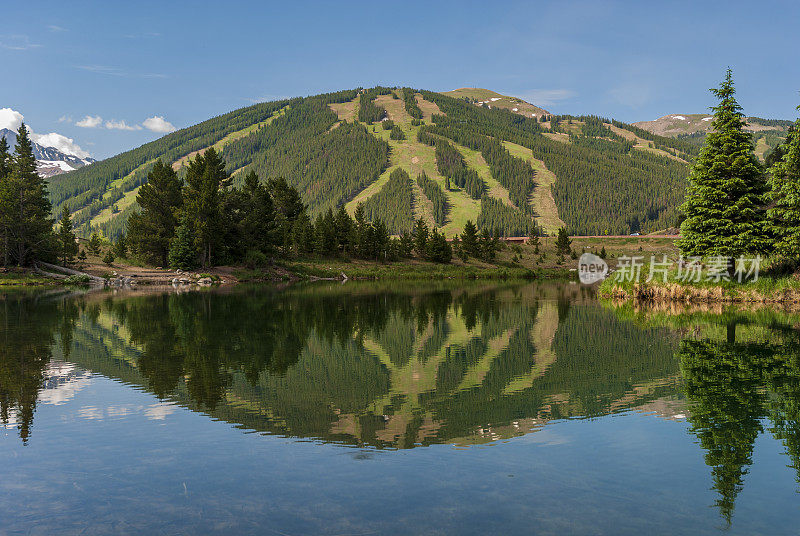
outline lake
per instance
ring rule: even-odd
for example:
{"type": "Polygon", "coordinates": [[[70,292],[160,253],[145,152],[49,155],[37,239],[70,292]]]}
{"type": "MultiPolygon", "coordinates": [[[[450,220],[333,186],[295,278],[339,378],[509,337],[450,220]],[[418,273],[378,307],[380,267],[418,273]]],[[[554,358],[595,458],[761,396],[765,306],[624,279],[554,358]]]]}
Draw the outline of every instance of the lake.
{"type": "Polygon", "coordinates": [[[274,534],[278,535],[459,534],[799,534],[800,518],[800,317],[788,311],[666,307],[638,308],[598,302],[591,288],[569,283],[495,284],[348,283],[289,286],[285,288],[239,286],[181,293],[151,289],[129,292],[16,292],[0,296],[0,534],[274,534]]]}

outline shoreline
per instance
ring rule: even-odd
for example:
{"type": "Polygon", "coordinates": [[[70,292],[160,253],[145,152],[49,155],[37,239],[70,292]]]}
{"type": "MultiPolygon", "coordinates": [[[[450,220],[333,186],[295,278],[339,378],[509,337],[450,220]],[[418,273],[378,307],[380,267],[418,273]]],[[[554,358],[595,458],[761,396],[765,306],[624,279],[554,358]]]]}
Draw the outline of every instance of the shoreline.
{"type": "Polygon", "coordinates": [[[671,282],[621,283],[608,278],[601,283],[598,289],[598,296],[607,299],[635,302],[664,303],[709,303],[732,304],[748,303],[759,304],[779,304],[800,303],[800,281],[792,276],[775,277],[762,277],[757,282],[739,283],[726,282],[718,283],[699,283],[671,282]]]}
{"type": "Polygon", "coordinates": [[[519,266],[475,264],[460,265],[452,264],[445,265],[423,262],[399,262],[395,263],[353,262],[339,260],[326,262],[310,261],[294,261],[253,270],[243,266],[223,266],[206,270],[176,271],[130,266],[113,266],[103,271],[90,267],[79,269],[69,268],[73,272],[79,272],[85,276],[81,282],[82,275],[63,276],[48,272],[37,271],[33,269],[15,269],[4,272],[0,278],[0,289],[29,288],[45,288],[79,286],[99,286],[97,280],[106,280],[104,288],[159,287],[185,288],[235,285],[240,284],[269,284],[324,281],[413,281],[436,280],[565,280],[576,279],[575,272],[568,269],[539,268],[534,270],[519,266]]]}

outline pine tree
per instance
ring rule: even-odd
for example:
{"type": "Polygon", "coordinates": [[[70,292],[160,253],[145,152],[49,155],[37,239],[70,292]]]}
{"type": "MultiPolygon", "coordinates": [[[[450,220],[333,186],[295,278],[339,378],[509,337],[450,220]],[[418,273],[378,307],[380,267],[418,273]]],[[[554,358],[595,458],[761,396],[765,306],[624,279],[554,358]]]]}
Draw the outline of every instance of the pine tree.
{"type": "Polygon", "coordinates": [[[24,123],[18,129],[16,146],[9,175],[0,184],[0,212],[6,215],[4,226],[8,234],[8,248],[10,255],[20,267],[46,252],[51,242],[53,221],[50,217],[51,208],[44,180],[38,175],[31,141],[24,123]]]}
{"type": "Polygon", "coordinates": [[[126,236],[124,234],[120,234],[114,243],[113,248],[113,252],[116,258],[127,258],[128,249],[126,236]]]}
{"type": "Polygon", "coordinates": [[[294,249],[295,253],[299,255],[312,252],[314,245],[314,229],[306,212],[302,211],[293,223],[292,230],[290,234],[291,238],[290,242],[294,249]]]}
{"type": "Polygon", "coordinates": [[[480,252],[478,240],[478,232],[474,223],[470,220],[468,220],[465,225],[461,236],[462,248],[466,255],[473,257],[477,257],[480,256],[480,252]]]}
{"type": "Polygon", "coordinates": [[[335,218],[330,207],[325,214],[321,214],[317,217],[314,228],[315,236],[315,250],[318,254],[327,256],[333,254],[337,248],[338,244],[336,229],[335,218]]]}
{"type": "MultiPolygon", "coordinates": [[[[8,144],[4,135],[0,140],[0,194],[6,190],[3,184],[8,178],[12,170],[12,158],[10,153],[8,144]]],[[[8,227],[9,225],[10,211],[8,206],[2,206],[0,212],[0,233],[2,236],[3,260],[4,266],[8,266],[10,253],[9,248],[9,232],[8,227]]]]}
{"type": "Polygon", "coordinates": [[[111,250],[108,250],[102,259],[103,263],[104,263],[109,266],[112,266],[115,260],[115,256],[111,250]]]}
{"type": "Polygon", "coordinates": [[[776,252],[787,257],[797,259],[800,255],[800,119],[798,119],[784,142],[780,147],[781,158],[770,168],[771,182],[770,200],[774,203],[768,211],[769,223],[775,238],[775,248],[776,252]]]}
{"type": "Polygon", "coordinates": [[[499,241],[493,238],[492,234],[490,233],[488,229],[484,228],[481,232],[478,242],[479,242],[479,250],[481,258],[485,261],[490,262],[494,260],[497,252],[499,241]]]}
{"type": "Polygon", "coordinates": [[[127,244],[130,250],[142,256],[148,261],[158,263],[162,266],[167,266],[170,244],[178,224],[177,213],[182,205],[181,182],[174,170],[159,159],[148,174],[148,181],[138,190],[137,203],[141,211],[130,216],[127,226],[127,244]]]}
{"type": "Polygon", "coordinates": [[[462,250],[460,237],[456,234],[453,238],[450,244],[452,249],[453,255],[458,258],[465,262],[462,256],[463,255],[462,250]]]}
{"type": "Polygon", "coordinates": [[[398,249],[398,255],[403,258],[411,258],[414,247],[414,242],[412,234],[408,232],[405,232],[400,235],[398,249]]]}
{"type": "Polygon", "coordinates": [[[228,195],[241,197],[240,212],[235,223],[238,228],[238,238],[244,251],[257,251],[265,255],[272,254],[282,242],[279,232],[274,204],[271,196],[266,186],[261,183],[256,173],[251,170],[245,177],[243,190],[232,192],[228,195]]]}
{"type": "Polygon", "coordinates": [[[540,239],[539,232],[538,228],[534,228],[530,234],[528,242],[529,245],[533,246],[534,250],[534,254],[539,254],[540,239]]]}
{"type": "Polygon", "coordinates": [[[444,263],[448,263],[451,261],[453,252],[451,246],[445,238],[444,234],[440,233],[434,228],[431,233],[426,245],[426,257],[430,262],[444,263]]]}
{"type": "Polygon", "coordinates": [[[741,255],[765,252],[770,244],[765,218],[764,199],[767,187],[760,165],[754,153],[751,135],[744,131],[745,121],[739,105],[734,97],[735,92],[731,70],[728,69],[725,80],[712,93],[721,100],[713,110],[712,132],[706,136],[706,143],[691,170],[685,202],[681,209],[686,218],[681,226],[681,238],[677,243],[683,254],[703,256],[720,256],[729,258],[729,270],[733,270],[733,258],[741,255]]]}
{"type": "Polygon", "coordinates": [[[371,239],[374,258],[380,261],[385,261],[389,260],[389,255],[390,237],[388,227],[382,219],[378,218],[372,222],[371,239]]]}
{"type": "Polygon", "coordinates": [[[424,258],[426,255],[426,250],[429,234],[429,230],[427,225],[424,220],[420,218],[417,221],[413,230],[414,247],[418,255],[424,258]]]}
{"type": "Polygon", "coordinates": [[[11,173],[12,167],[12,159],[11,155],[9,151],[9,145],[4,135],[0,140],[0,180],[4,179],[11,173]]]}
{"type": "Polygon", "coordinates": [[[190,161],[187,169],[186,184],[183,193],[183,210],[185,214],[185,223],[191,225],[196,246],[199,253],[202,266],[207,267],[212,265],[217,249],[221,244],[222,231],[225,227],[224,215],[222,209],[220,190],[228,176],[225,170],[225,163],[217,151],[212,147],[196,157],[194,161],[190,161]]]}
{"type": "Polygon", "coordinates": [[[559,228],[557,237],[555,245],[557,254],[562,256],[567,255],[571,253],[571,241],[565,227],[559,228]]]}
{"type": "Polygon", "coordinates": [[[369,256],[369,244],[370,224],[366,219],[364,203],[359,203],[354,213],[353,237],[352,240],[355,254],[360,257],[365,258],[369,256]]]}
{"type": "Polygon", "coordinates": [[[294,230],[295,223],[298,219],[306,210],[298,191],[287,183],[286,178],[281,177],[269,181],[268,189],[271,193],[276,213],[276,220],[279,230],[279,234],[282,235],[285,247],[290,247],[293,242],[294,230]]]}
{"type": "Polygon", "coordinates": [[[169,266],[173,268],[187,270],[192,269],[197,267],[198,253],[196,247],[196,243],[191,226],[182,224],[177,227],[175,235],[171,242],[168,256],[169,266]]]}
{"type": "Polygon", "coordinates": [[[351,242],[354,222],[345,209],[345,205],[340,205],[335,218],[335,229],[338,248],[342,253],[351,253],[351,242]]]}
{"type": "Polygon", "coordinates": [[[88,247],[91,253],[95,255],[99,255],[102,242],[100,237],[97,232],[93,232],[89,240],[88,247]]]}
{"type": "Polygon", "coordinates": [[[62,209],[62,213],[59,230],[57,234],[57,238],[59,250],[59,257],[63,265],[67,265],[71,263],[78,252],[79,247],[76,241],[76,237],[73,231],[73,227],[70,212],[68,207],[65,204],[62,209]]]}

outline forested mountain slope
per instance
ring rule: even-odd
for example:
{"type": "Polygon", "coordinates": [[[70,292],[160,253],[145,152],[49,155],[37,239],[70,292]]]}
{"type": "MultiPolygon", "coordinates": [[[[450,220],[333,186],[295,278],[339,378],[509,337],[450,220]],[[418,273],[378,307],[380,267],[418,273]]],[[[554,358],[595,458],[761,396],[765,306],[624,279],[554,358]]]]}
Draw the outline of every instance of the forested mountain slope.
{"type": "Polygon", "coordinates": [[[451,236],[461,231],[467,219],[507,235],[524,235],[539,229],[549,233],[564,225],[574,234],[620,234],[664,228],[677,223],[689,162],[700,148],[690,141],[658,136],[628,124],[595,117],[555,116],[538,107],[512,97],[487,97],[508,99],[507,106],[491,105],[466,93],[460,97],[407,88],[374,87],[264,103],[243,108],[178,131],[140,147],[50,180],[50,194],[56,213],[67,204],[81,233],[100,230],[111,239],[123,231],[128,217],[136,209],[136,194],[157,158],[181,171],[189,158],[211,146],[220,151],[231,176],[230,187],[237,187],[246,171],[254,170],[262,180],[283,177],[300,191],[312,217],[343,204],[352,213],[361,201],[371,216],[381,217],[395,234],[408,229],[419,217],[451,236]]]}
{"type": "MultiPolygon", "coordinates": [[[[672,137],[700,145],[704,143],[706,134],[711,131],[711,123],[713,116],[708,114],[670,114],[651,121],[644,121],[633,123],[634,125],[657,135],[672,137]]],[[[763,161],[768,153],[776,148],[786,137],[788,130],[792,125],[793,121],[777,119],[765,119],[757,117],[748,117],[745,129],[753,133],[756,155],[763,161]]]]}

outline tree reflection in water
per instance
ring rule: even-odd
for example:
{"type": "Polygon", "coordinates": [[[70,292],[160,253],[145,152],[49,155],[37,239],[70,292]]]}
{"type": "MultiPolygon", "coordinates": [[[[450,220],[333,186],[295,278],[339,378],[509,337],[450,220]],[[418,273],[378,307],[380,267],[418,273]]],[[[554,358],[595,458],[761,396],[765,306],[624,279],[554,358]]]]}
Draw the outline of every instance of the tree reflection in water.
{"type": "MultiPolygon", "coordinates": [[[[692,431],[705,451],[705,462],[712,468],[713,488],[719,495],[716,504],[723,518],[730,524],[737,496],[743,488],[745,477],[751,465],[755,441],[767,425],[776,439],[781,441],[800,482],[800,437],[798,402],[800,395],[800,338],[795,330],[787,326],[754,323],[750,318],[744,316],[745,324],[738,326],[735,320],[722,325],[724,334],[718,329],[715,337],[685,338],[680,345],[679,354],[692,431]]],[[[728,317],[721,315],[714,321],[724,322],[728,317]]]]}
{"type": "Polygon", "coordinates": [[[88,295],[76,297],[6,295],[0,302],[0,420],[15,424],[24,443],[29,441],[37,400],[51,358],[67,360],[87,370],[140,386],[157,396],[255,431],[379,448],[410,448],[437,443],[473,444],[527,433],[553,419],[604,415],[686,395],[691,430],[706,453],[721,515],[729,522],[753,458],[755,439],[766,430],[782,443],[800,482],[800,338],[789,320],[723,313],[688,317],[675,325],[633,323],[621,313],[600,307],[584,289],[555,286],[385,287],[373,285],[324,285],[283,291],[241,288],[228,292],[193,292],[181,294],[88,295]],[[694,335],[681,339],[674,327],[694,335]]]}
{"type": "Polygon", "coordinates": [[[50,363],[56,331],[60,332],[60,341],[63,354],[68,355],[71,347],[74,324],[79,312],[74,302],[51,295],[30,295],[26,293],[9,293],[0,298],[0,420],[5,426],[14,421],[23,443],[27,443],[30,436],[33,419],[36,410],[38,393],[45,379],[45,371],[50,363]]]}

